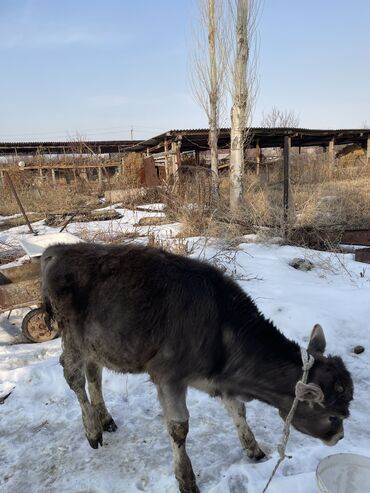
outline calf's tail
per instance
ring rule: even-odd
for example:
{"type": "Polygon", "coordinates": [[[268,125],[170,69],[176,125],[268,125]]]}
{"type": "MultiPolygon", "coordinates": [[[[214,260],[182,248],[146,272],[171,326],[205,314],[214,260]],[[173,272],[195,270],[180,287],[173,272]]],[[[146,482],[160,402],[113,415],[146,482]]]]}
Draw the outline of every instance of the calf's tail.
{"type": "Polygon", "coordinates": [[[50,323],[51,320],[55,320],[55,316],[50,299],[48,295],[48,278],[47,280],[48,265],[53,258],[53,255],[48,252],[49,248],[44,252],[41,258],[41,268],[42,290],[42,307],[45,313],[47,323],[50,323]]]}

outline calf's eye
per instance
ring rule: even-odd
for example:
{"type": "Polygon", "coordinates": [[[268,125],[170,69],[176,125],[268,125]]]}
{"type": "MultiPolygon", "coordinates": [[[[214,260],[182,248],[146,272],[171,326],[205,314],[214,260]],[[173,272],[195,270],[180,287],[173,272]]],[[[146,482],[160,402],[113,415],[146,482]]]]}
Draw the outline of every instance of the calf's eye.
{"type": "Polygon", "coordinates": [[[341,419],[336,416],[330,416],[329,419],[332,424],[339,424],[340,420],[341,419]]]}

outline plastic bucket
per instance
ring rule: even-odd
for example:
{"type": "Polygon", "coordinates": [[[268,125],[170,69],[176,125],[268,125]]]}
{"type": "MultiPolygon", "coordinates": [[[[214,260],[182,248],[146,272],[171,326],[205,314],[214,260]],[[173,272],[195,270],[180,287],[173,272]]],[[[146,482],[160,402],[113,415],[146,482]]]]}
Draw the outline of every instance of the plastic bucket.
{"type": "Polygon", "coordinates": [[[316,472],[316,477],[318,488],[321,493],[364,493],[370,491],[370,458],[362,455],[342,453],[329,456],[319,462],[316,472]]]}

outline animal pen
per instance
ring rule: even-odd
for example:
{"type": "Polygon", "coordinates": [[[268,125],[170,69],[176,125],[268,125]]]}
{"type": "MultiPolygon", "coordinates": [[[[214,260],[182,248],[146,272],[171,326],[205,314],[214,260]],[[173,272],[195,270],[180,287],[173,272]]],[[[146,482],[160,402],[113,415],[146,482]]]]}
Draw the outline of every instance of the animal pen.
{"type": "MultiPolygon", "coordinates": [[[[370,132],[366,129],[320,130],[294,128],[251,128],[246,139],[245,166],[245,190],[246,210],[252,216],[247,220],[259,228],[279,227],[285,229],[285,233],[293,222],[296,227],[311,225],[323,229],[355,230],[360,243],[370,227],[369,209],[370,173],[370,132]]],[[[114,141],[7,143],[0,144],[0,185],[6,190],[4,170],[16,171],[19,179],[32,176],[29,186],[33,194],[37,192],[38,184],[48,182],[43,195],[39,193],[40,201],[46,201],[51,186],[56,196],[63,186],[68,188],[70,195],[86,190],[80,202],[85,204],[88,196],[105,192],[107,200],[118,201],[128,196],[119,192],[123,188],[145,189],[159,187],[164,183],[185,182],[198,173],[203,178],[210,174],[210,157],[208,141],[208,129],[169,130],[144,141],[114,141]],[[133,155],[138,164],[138,170],[133,181],[127,180],[133,155]]],[[[227,184],[230,137],[230,129],[220,129],[218,142],[220,188],[227,184]]],[[[68,205],[63,199],[60,206],[77,210],[79,202],[68,205]]]]}

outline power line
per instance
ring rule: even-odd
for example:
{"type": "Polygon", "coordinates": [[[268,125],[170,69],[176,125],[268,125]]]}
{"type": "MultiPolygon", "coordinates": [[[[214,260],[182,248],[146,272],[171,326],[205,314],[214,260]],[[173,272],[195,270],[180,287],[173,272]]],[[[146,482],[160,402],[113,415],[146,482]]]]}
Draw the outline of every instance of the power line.
{"type": "Polygon", "coordinates": [[[30,132],[6,134],[0,133],[1,137],[11,138],[16,137],[16,138],[27,137],[35,137],[48,135],[61,137],[63,135],[62,139],[67,135],[78,133],[85,135],[93,135],[115,133],[115,134],[125,132],[133,132],[134,127],[137,132],[150,134],[159,131],[164,131],[167,129],[138,125],[133,125],[130,127],[123,127],[119,126],[111,127],[105,127],[85,129],[68,130],[63,130],[43,132],[30,132]]]}

